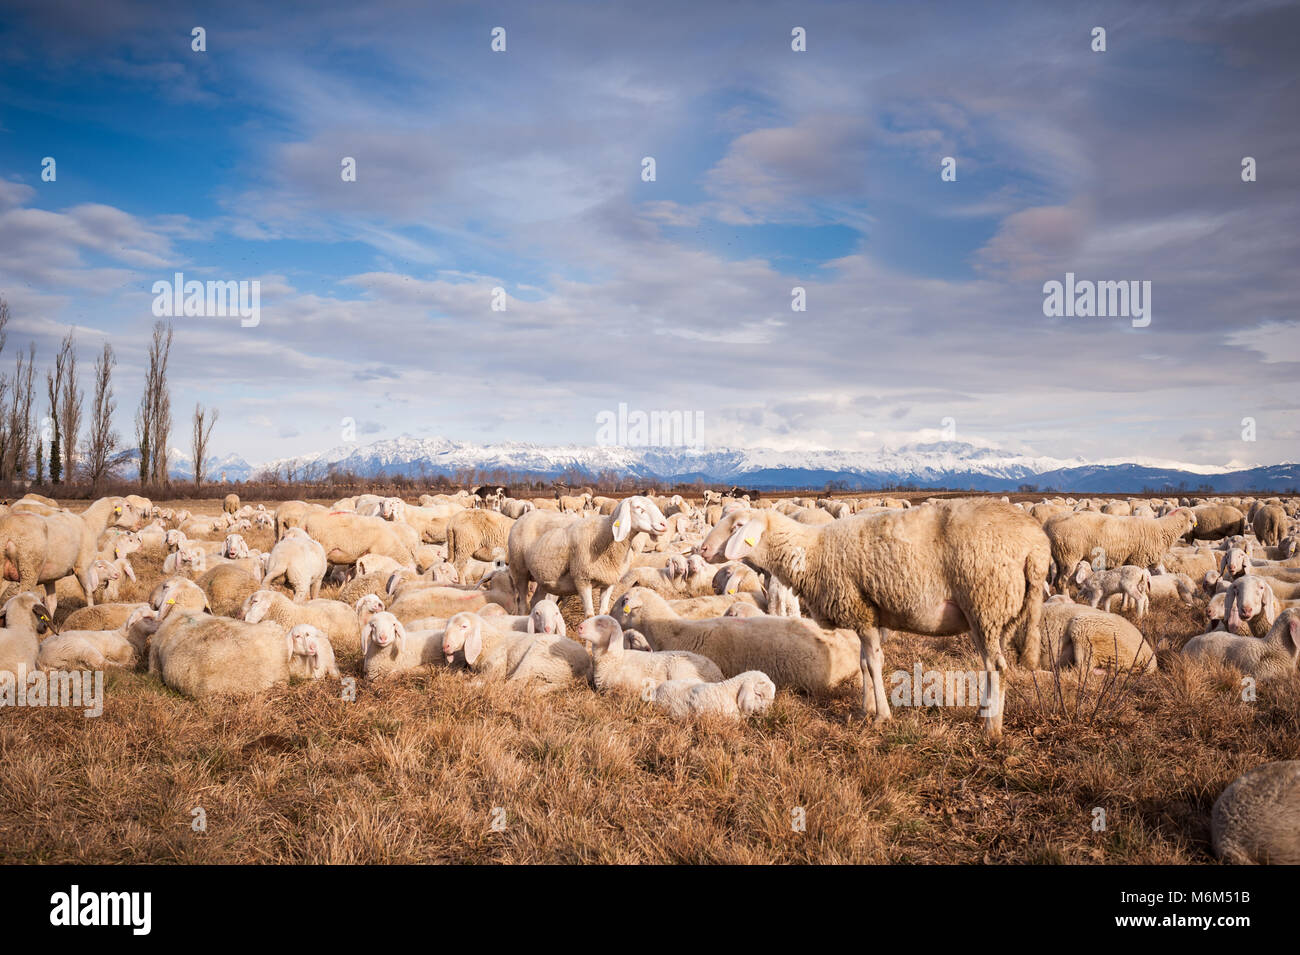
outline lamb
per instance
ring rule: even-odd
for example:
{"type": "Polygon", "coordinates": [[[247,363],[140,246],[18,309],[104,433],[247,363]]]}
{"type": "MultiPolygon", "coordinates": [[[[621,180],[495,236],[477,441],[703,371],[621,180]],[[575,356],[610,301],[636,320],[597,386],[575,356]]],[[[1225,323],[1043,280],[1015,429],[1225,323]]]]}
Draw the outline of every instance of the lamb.
{"type": "Polygon", "coordinates": [[[158,625],[157,614],[150,608],[143,606],[134,611],[120,629],[103,631],[66,629],[42,642],[37,660],[39,666],[44,670],[98,669],[108,665],[132,669],[147,649],[149,637],[158,625]]]}
{"type": "MultiPolygon", "coordinates": [[[[1000,739],[1007,664],[1004,653],[1019,632],[1022,663],[1031,668],[1038,666],[1039,618],[1052,546],[1035,519],[1009,504],[979,499],[958,499],[897,511],[854,515],[817,528],[803,525],[772,511],[739,510],[725,516],[701,544],[700,554],[712,563],[743,558],[777,576],[799,596],[803,610],[820,622],[853,628],[860,639],[864,710],[879,721],[890,717],[882,673],[881,626],[932,635],[954,635],[968,630],[989,678],[980,685],[997,689],[998,700],[981,701],[987,736],[1000,739]]],[[[772,668],[754,664],[779,683],[783,682],[772,668]]],[[[775,618],[784,627],[801,621],[775,618]]],[[[763,620],[732,621],[755,626],[763,620]]]]}
{"type": "Polygon", "coordinates": [[[859,642],[851,630],[824,631],[809,620],[764,616],[750,619],[720,618],[689,620],[678,616],[661,596],[639,587],[625,595],[617,609],[616,619],[622,627],[638,629],[656,650],[687,650],[713,660],[728,678],[756,668],[770,675],[777,684],[815,694],[827,692],[857,672],[860,653],[859,642]]]}
{"type": "Polygon", "coordinates": [[[1183,655],[1193,660],[1213,660],[1230,664],[1261,683],[1286,677],[1295,672],[1300,654],[1300,609],[1288,609],[1278,616],[1263,639],[1252,636],[1239,636],[1222,631],[1214,631],[1194,637],[1185,644],[1182,650],[1183,655]]]}
{"type": "Polygon", "coordinates": [[[268,620],[286,629],[306,624],[324,633],[333,646],[354,650],[360,649],[360,626],[357,614],[347,605],[337,600],[317,599],[302,603],[294,603],[278,592],[264,589],[255,592],[246,598],[237,616],[250,624],[268,620]]]}
{"type": "Polygon", "coordinates": [[[409,630],[391,613],[385,611],[372,614],[361,629],[360,644],[363,657],[362,671],[366,680],[371,681],[425,665],[437,665],[441,663],[440,652],[443,645],[443,631],[435,629],[409,630]]]}
{"type": "Polygon", "coordinates": [[[469,667],[486,678],[516,682],[540,682],[542,691],[554,690],[571,681],[580,680],[590,683],[592,673],[592,662],[585,649],[575,641],[557,635],[520,633],[511,631],[493,631],[485,627],[483,619],[475,614],[462,612],[454,615],[449,621],[443,638],[442,651],[449,664],[460,652],[469,667]]]}
{"type": "Polygon", "coordinates": [[[187,573],[203,573],[206,569],[206,552],[198,543],[186,540],[178,548],[164,560],[162,569],[164,574],[173,575],[187,573]]]}
{"type": "Polygon", "coordinates": [[[723,678],[722,672],[713,661],[704,656],[686,651],[638,652],[625,650],[624,632],[615,619],[606,614],[583,621],[577,632],[578,639],[592,646],[594,661],[593,675],[595,688],[600,692],[623,691],[645,695],[652,694],[659,683],[674,681],[683,684],[720,682],[723,678]]]}
{"type": "Polygon", "coordinates": [[[1211,817],[1211,846],[1218,859],[1230,864],[1300,865],[1300,761],[1269,762],[1244,774],[1227,787],[1214,804],[1211,817]]]}
{"type": "Polygon", "coordinates": [[[302,603],[309,598],[316,599],[327,568],[327,553],[321,544],[302,533],[287,535],[277,542],[271,550],[265,576],[262,582],[264,586],[269,587],[282,577],[289,588],[293,590],[295,602],[302,603]]]}
{"type": "Polygon", "coordinates": [[[170,687],[187,696],[200,697],[222,694],[256,693],[294,678],[313,679],[338,676],[332,653],[323,637],[313,645],[295,639],[274,623],[251,624],[233,619],[200,614],[176,613],[167,615],[151,641],[149,653],[149,673],[160,677],[170,687]]]}
{"type": "Polygon", "coordinates": [[[0,613],[3,618],[3,627],[0,631],[0,687],[8,683],[12,688],[20,677],[25,679],[25,674],[36,671],[41,636],[53,629],[53,622],[50,614],[36,594],[29,592],[16,595],[8,600],[0,613]],[[5,673],[12,677],[12,681],[6,678],[5,673]]]}
{"type": "Polygon", "coordinates": [[[1094,557],[1099,549],[1107,566],[1133,565],[1146,568],[1163,568],[1162,560],[1176,541],[1196,525],[1196,518],[1190,510],[1180,508],[1163,517],[1155,519],[1113,516],[1090,512],[1078,512],[1059,515],[1049,519],[1043,529],[1051,543],[1051,555],[1058,569],[1057,588],[1064,587],[1063,577],[1077,567],[1079,561],[1094,557]]]}
{"type": "Polygon", "coordinates": [[[1043,605],[1041,622],[1046,662],[1059,667],[1115,668],[1149,673],[1157,671],[1157,664],[1154,651],[1135,627],[1122,617],[1105,611],[1069,602],[1068,598],[1057,596],[1043,605]]]}
{"type": "Polygon", "coordinates": [[[513,519],[490,509],[473,509],[456,514],[447,522],[446,537],[450,561],[461,577],[465,577],[468,562],[472,559],[483,561],[492,561],[498,548],[504,554],[510,529],[515,523],[513,519]]]}
{"type": "Polygon", "coordinates": [[[762,714],[769,709],[775,698],[776,686],[762,671],[747,671],[723,682],[699,683],[677,680],[660,683],[654,688],[653,703],[673,718],[712,714],[738,718],[762,714]]]}
{"type": "Polygon", "coordinates": [[[1121,596],[1121,609],[1131,600],[1136,609],[1137,616],[1140,620],[1148,610],[1152,575],[1145,567],[1127,565],[1094,573],[1086,562],[1081,561],[1073,579],[1082,585],[1078,596],[1079,602],[1086,602],[1095,609],[1105,601],[1105,608],[1108,612],[1114,597],[1121,596]]]}
{"type": "Polygon", "coordinates": [[[630,538],[641,531],[659,537],[668,527],[662,512],[645,496],[633,496],[622,501],[615,513],[606,517],[580,518],[535,511],[520,518],[511,529],[508,538],[508,561],[520,608],[527,601],[529,580],[537,580],[539,594],[549,592],[561,595],[577,593],[581,597],[585,616],[595,616],[592,588],[597,584],[604,588],[599,611],[607,614],[612,597],[612,586],[629,570],[632,553],[630,538]]]}

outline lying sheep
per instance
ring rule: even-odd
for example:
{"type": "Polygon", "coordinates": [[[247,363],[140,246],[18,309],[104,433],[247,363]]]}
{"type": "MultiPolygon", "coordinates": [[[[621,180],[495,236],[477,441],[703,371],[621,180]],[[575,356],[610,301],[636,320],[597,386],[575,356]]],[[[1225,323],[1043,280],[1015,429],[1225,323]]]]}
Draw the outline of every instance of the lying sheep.
{"type": "Polygon", "coordinates": [[[1244,774],[1227,787],[1214,804],[1211,816],[1211,844],[1215,855],[1224,862],[1234,864],[1300,865],[1300,761],[1279,761],[1262,765],[1244,774]]]}
{"type": "Polygon", "coordinates": [[[209,605],[217,616],[235,616],[246,600],[251,594],[261,589],[262,585],[256,578],[235,564],[223,563],[213,567],[197,578],[196,584],[207,594],[209,605]]]}
{"type": "Polygon", "coordinates": [[[577,639],[592,646],[594,662],[594,685],[599,692],[623,691],[645,695],[660,683],[671,681],[682,683],[711,683],[723,680],[723,674],[717,665],[705,656],[687,651],[636,652],[625,650],[624,631],[615,619],[606,614],[583,621],[577,632],[577,639]]]}
{"type": "Polygon", "coordinates": [[[192,613],[206,612],[211,614],[211,610],[206,593],[192,581],[181,577],[174,577],[160,583],[151,594],[149,602],[150,606],[159,612],[159,619],[165,619],[169,614],[185,612],[192,613]]]}
{"type": "Polygon", "coordinates": [[[1157,669],[1155,654],[1138,629],[1122,617],[1099,609],[1073,603],[1061,594],[1044,603],[1041,620],[1044,654],[1042,662],[1064,668],[1069,667],[1113,668],[1151,673],[1157,669]]]}
{"type": "Polygon", "coordinates": [[[136,609],[143,607],[154,609],[148,602],[134,603],[98,603],[92,607],[83,607],[75,611],[64,620],[63,625],[64,630],[113,630],[121,628],[136,609]]]}
{"type": "MultiPolygon", "coordinates": [[[[0,612],[3,618],[0,634],[0,674],[10,673],[14,680],[18,679],[20,669],[30,672],[36,671],[41,636],[52,630],[53,624],[51,617],[41,598],[32,592],[15,595],[7,601],[0,612]]],[[[6,681],[0,676],[0,684],[6,681]]]]}
{"type": "Polygon", "coordinates": [[[1266,635],[1262,639],[1252,636],[1239,636],[1222,631],[1215,631],[1194,637],[1183,647],[1182,655],[1195,660],[1214,660],[1230,664],[1260,682],[1282,678],[1295,672],[1300,654],[1300,610],[1288,609],[1278,616],[1266,635]]]}
{"type": "Polygon", "coordinates": [[[316,653],[310,653],[306,646],[290,638],[282,628],[271,622],[256,624],[201,614],[173,613],[164,619],[150,644],[148,673],[160,676],[168,686],[187,696],[202,697],[213,695],[255,693],[294,678],[314,679],[339,676],[332,654],[317,644],[316,653]]]}
{"type": "Polygon", "coordinates": [[[401,588],[387,609],[401,620],[410,620],[422,617],[436,616],[449,618],[459,611],[476,611],[488,603],[497,603],[509,610],[515,606],[515,594],[508,575],[496,575],[486,580],[478,589],[466,590],[448,586],[424,586],[417,589],[401,588]]]}
{"type": "Polygon", "coordinates": [[[1152,599],[1178,599],[1188,606],[1193,605],[1196,588],[1195,583],[1187,574],[1168,574],[1150,576],[1150,595],[1152,599]]]}
{"type": "Polygon", "coordinates": [[[672,717],[681,718],[706,714],[713,714],[738,718],[761,714],[769,709],[775,699],[776,687],[772,680],[760,671],[748,671],[724,681],[705,683],[675,680],[659,683],[654,690],[653,703],[672,717]]]}
{"type": "Polygon", "coordinates": [[[108,665],[125,668],[134,668],[147,648],[149,638],[158,626],[157,613],[145,605],[136,609],[120,629],[103,631],[66,629],[42,642],[38,656],[38,665],[44,670],[101,669],[108,665]]]}
{"type": "Polygon", "coordinates": [[[542,691],[553,690],[575,680],[590,682],[592,674],[592,660],[580,644],[559,635],[521,633],[510,631],[494,631],[487,627],[483,619],[472,613],[458,613],[451,618],[444,634],[442,648],[445,659],[450,663],[460,654],[471,669],[488,679],[540,683],[542,691]]]}
{"type": "Polygon", "coordinates": [[[301,603],[309,598],[316,599],[327,568],[326,554],[324,548],[305,534],[286,534],[271,550],[263,584],[268,587],[283,577],[286,585],[294,594],[294,601],[301,603]]]}
{"type": "Polygon", "coordinates": [[[246,598],[237,616],[249,623],[257,623],[267,619],[288,630],[300,625],[309,625],[324,633],[332,645],[351,650],[360,650],[360,626],[357,615],[352,608],[338,600],[316,599],[302,603],[294,603],[278,592],[263,589],[254,592],[246,598]]]}
{"type": "Polygon", "coordinates": [[[687,650],[710,658],[728,678],[756,668],[770,675],[777,684],[812,693],[824,693],[858,673],[860,653],[858,637],[850,630],[824,631],[809,620],[764,616],[745,620],[725,617],[693,621],[678,616],[663,598],[651,591],[635,588],[621,600],[615,617],[621,626],[634,628],[644,634],[656,650],[687,650]]]}
{"type": "Polygon", "coordinates": [[[1227,631],[1237,632],[1245,626],[1253,637],[1261,637],[1268,633],[1279,612],[1279,601],[1267,579],[1252,575],[1245,575],[1232,582],[1225,592],[1224,614],[1227,631]]]}
{"type": "Polygon", "coordinates": [[[366,680],[372,681],[427,665],[439,665],[442,661],[440,654],[443,644],[443,631],[434,629],[420,630],[409,630],[391,613],[384,611],[372,614],[361,628],[360,644],[363,657],[362,671],[366,680]]]}

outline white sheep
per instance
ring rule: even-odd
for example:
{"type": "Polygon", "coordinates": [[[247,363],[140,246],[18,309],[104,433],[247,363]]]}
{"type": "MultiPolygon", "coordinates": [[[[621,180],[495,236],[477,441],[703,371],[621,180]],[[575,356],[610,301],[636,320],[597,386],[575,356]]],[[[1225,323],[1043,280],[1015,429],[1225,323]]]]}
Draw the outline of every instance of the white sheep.
{"type": "Polygon", "coordinates": [[[1182,651],[1183,655],[1194,660],[1214,660],[1230,664],[1261,683],[1281,678],[1295,672],[1300,654],[1300,610],[1288,609],[1279,615],[1263,639],[1252,636],[1239,636],[1222,631],[1214,631],[1194,637],[1185,644],[1182,651]]]}
{"type": "Polygon", "coordinates": [[[358,649],[360,645],[360,625],[356,612],[340,601],[320,598],[296,604],[277,591],[262,589],[254,592],[246,598],[237,616],[249,623],[257,623],[268,620],[288,629],[301,625],[309,625],[323,632],[334,646],[349,649],[358,649]]]}
{"type": "Polygon", "coordinates": [[[443,644],[443,631],[431,629],[423,630],[409,630],[391,613],[383,611],[372,614],[361,628],[362,671],[365,679],[373,681],[426,665],[439,665],[442,661],[440,654],[443,644]]]}
{"type": "Polygon", "coordinates": [[[1244,774],[1227,787],[1214,804],[1211,816],[1211,845],[1216,857],[1229,864],[1265,864],[1300,865],[1300,760],[1267,763],[1244,774]]]}
{"type": "Polygon", "coordinates": [[[302,531],[295,529],[295,533],[287,532],[271,549],[263,583],[269,587],[282,577],[294,594],[294,601],[300,603],[310,598],[318,598],[320,587],[326,572],[327,562],[324,548],[302,531]]]}
{"type": "Polygon", "coordinates": [[[442,648],[445,659],[451,663],[459,652],[469,667],[486,678],[511,681],[540,683],[542,691],[554,690],[573,680],[591,681],[592,662],[585,649],[574,641],[557,635],[524,633],[491,630],[477,614],[461,612],[451,618],[444,634],[442,648]]]}
{"type": "MultiPolygon", "coordinates": [[[[579,627],[576,638],[592,646],[594,662],[594,684],[597,690],[604,692],[618,690],[641,694],[644,698],[660,683],[669,681],[709,683],[721,681],[724,675],[713,661],[702,655],[685,651],[642,652],[626,650],[624,631],[615,619],[606,614],[585,620],[579,627]]],[[[645,635],[630,630],[643,640],[645,635]]]]}
{"type": "Polygon", "coordinates": [[[770,708],[775,697],[776,687],[772,680],[760,671],[748,671],[721,682],[702,683],[676,680],[659,683],[654,689],[653,702],[670,716],[680,718],[705,714],[713,714],[738,718],[761,714],[770,708]]]}
{"type": "Polygon", "coordinates": [[[622,501],[614,513],[607,516],[586,518],[536,511],[523,515],[510,529],[507,542],[510,573],[521,609],[527,602],[529,581],[536,580],[538,596],[547,592],[560,595],[577,594],[581,597],[585,616],[594,616],[596,611],[592,595],[593,585],[604,588],[599,611],[607,614],[612,597],[612,587],[630,569],[632,553],[631,539],[641,531],[658,538],[667,528],[666,520],[657,506],[645,496],[633,496],[622,501]]]}
{"type": "MultiPolygon", "coordinates": [[[[9,673],[16,682],[20,669],[30,672],[36,671],[41,636],[52,630],[53,625],[51,617],[40,597],[33,593],[28,592],[16,595],[8,600],[0,613],[3,617],[3,626],[0,630],[0,674],[9,673]]],[[[0,683],[6,682],[0,676],[0,683]]]]}
{"type": "Polygon", "coordinates": [[[149,607],[140,607],[135,610],[121,628],[114,630],[65,630],[44,640],[41,644],[37,663],[44,670],[100,669],[106,665],[128,668],[134,667],[147,649],[148,639],[158,626],[158,614],[149,607]]]}
{"type": "Polygon", "coordinates": [[[1079,600],[1097,609],[1105,602],[1104,610],[1109,611],[1114,597],[1121,596],[1121,610],[1131,599],[1136,609],[1136,615],[1140,620],[1148,609],[1152,575],[1147,568],[1133,565],[1125,565],[1107,570],[1094,572],[1086,561],[1081,560],[1072,579],[1080,585],[1079,600]]]}

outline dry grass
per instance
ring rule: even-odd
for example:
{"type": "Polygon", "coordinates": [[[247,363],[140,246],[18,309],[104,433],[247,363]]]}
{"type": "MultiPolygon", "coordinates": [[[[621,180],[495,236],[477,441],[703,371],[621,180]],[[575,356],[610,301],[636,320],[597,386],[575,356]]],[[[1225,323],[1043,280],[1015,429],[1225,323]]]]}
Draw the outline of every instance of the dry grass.
{"type": "MultiPolygon", "coordinates": [[[[359,683],[356,702],[345,702],[336,683],[297,684],[249,699],[186,701],[143,673],[110,672],[103,716],[86,720],[79,710],[0,710],[0,862],[377,862],[877,862],[1208,863],[1208,811],[1223,786],[1255,764],[1300,755],[1300,679],[1260,690],[1255,703],[1241,702],[1235,671],[1184,667],[1173,651],[1199,628],[1200,606],[1157,605],[1140,626],[1160,646],[1158,675],[1137,678],[1088,719],[1100,683],[1063,680],[1046,695],[1021,676],[1010,688],[1005,742],[995,748],[984,741],[973,709],[907,708],[881,728],[863,724],[851,686],[822,701],[781,692],[770,714],[746,724],[669,721],[638,700],[608,698],[576,686],[545,697],[502,685],[473,686],[467,674],[429,669],[374,688],[359,683]],[[191,831],[192,809],[206,811],[207,833],[191,831]],[[1106,810],[1106,830],[1092,830],[1094,806],[1106,810]],[[804,809],[805,832],[791,827],[795,807],[804,809]],[[494,808],[504,809],[504,829],[493,831],[494,808]]],[[[909,669],[915,659],[935,670],[967,670],[975,664],[965,639],[898,635],[886,645],[886,670],[909,669]]],[[[161,562],[148,562],[137,588],[145,594],[159,576],[161,562]]],[[[340,656],[344,674],[357,672],[357,656],[340,656]]],[[[60,618],[80,603],[60,605],[60,618]]]]}

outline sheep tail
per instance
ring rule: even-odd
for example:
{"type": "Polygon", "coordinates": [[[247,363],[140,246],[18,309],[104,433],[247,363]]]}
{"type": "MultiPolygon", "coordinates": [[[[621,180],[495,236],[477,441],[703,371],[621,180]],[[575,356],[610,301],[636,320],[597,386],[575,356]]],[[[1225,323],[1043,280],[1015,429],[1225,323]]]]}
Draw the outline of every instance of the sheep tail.
{"type": "Polygon", "coordinates": [[[1037,548],[1031,549],[1025,560],[1024,571],[1025,586],[1024,597],[1020,610],[1012,625],[1018,637],[1017,642],[1021,664],[1028,669],[1038,669],[1041,646],[1041,617],[1043,601],[1043,590],[1051,560],[1050,553],[1037,548]]]}

